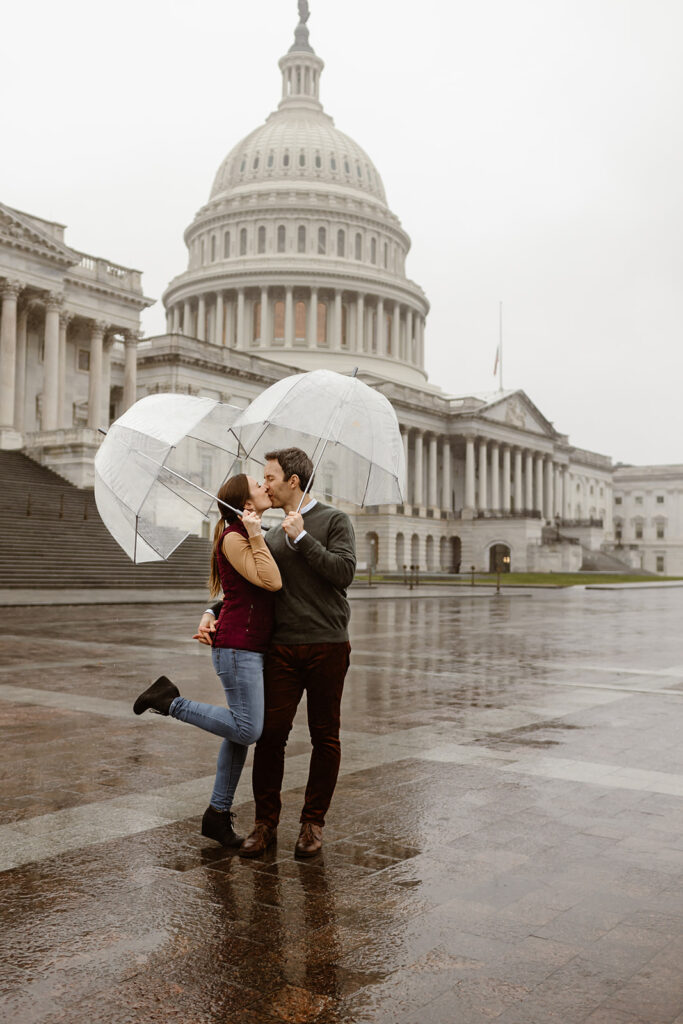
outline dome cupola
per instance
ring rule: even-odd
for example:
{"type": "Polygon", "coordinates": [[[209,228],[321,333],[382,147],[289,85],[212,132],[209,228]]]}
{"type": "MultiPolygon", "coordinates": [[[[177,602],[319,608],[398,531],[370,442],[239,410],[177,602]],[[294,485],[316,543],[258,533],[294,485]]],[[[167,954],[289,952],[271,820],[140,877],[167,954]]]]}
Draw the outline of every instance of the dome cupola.
{"type": "Polygon", "coordinates": [[[323,366],[338,369],[356,364],[385,378],[418,384],[425,381],[423,333],[428,304],[421,288],[405,277],[405,259],[411,243],[398,218],[388,207],[382,179],[366,152],[354,140],[337,129],[320,102],[320,79],[324,64],[309,42],[307,0],[298,0],[299,18],[292,47],[279,61],[283,89],[277,109],[228,153],[215,176],[209,199],[184,234],[189,253],[188,270],[173,280],[164,295],[170,331],[222,345],[258,351],[261,355],[307,369],[323,366]]]}

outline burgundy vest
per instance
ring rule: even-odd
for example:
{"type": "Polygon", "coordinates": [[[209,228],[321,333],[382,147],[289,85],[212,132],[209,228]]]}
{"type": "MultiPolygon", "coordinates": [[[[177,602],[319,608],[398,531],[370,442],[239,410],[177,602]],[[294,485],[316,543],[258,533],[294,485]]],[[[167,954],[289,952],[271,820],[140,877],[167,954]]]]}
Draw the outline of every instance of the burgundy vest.
{"type": "Polygon", "coordinates": [[[251,583],[236,570],[225,556],[222,549],[225,535],[235,532],[246,538],[248,534],[240,521],[230,525],[221,535],[218,550],[218,567],[224,596],[213,643],[214,647],[263,652],[267,649],[273,628],[274,612],[274,593],[251,583]]]}

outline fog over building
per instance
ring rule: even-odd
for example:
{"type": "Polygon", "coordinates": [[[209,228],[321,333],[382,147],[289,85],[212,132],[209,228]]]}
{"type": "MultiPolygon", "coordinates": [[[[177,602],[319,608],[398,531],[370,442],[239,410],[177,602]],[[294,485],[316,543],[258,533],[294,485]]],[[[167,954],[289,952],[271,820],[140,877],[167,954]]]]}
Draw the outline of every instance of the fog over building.
{"type": "MultiPolygon", "coordinates": [[[[144,394],[169,390],[205,396],[243,406],[270,384],[295,371],[324,367],[346,373],[357,367],[361,378],[384,393],[397,411],[406,455],[408,484],[406,504],[353,512],[361,561],[389,571],[417,564],[424,570],[506,569],[552,571],[625,563],[661,573],[683,572],[683,522],[678,509],[683,491],[683,468],[668,466],[661,481],[655,468],[615,470],[608,456],[574,447],[522,390],[452,397],[426,378],[424,360],[430,303],[421,288],[404,274],[410,237],[388,204],[381,175],[364,149],[336,127],[320,101],[323,62],[309,43],[308,5],[303,2],[293,44],[279,62],[283,89],[275,112],[230,150],[218,169],[208,198],[186,230],[187,266],[169,284],[163,295],[168,333],[142,341],[139,334],[139,312],[152,302],[143,296],[140,273],[79,252],[64,244],[64,227],[0,205],[0,271],[2,299],[0,342],[0,444],[25,451],[81,486],[92,483],[92,460],[99,441],[98,431],[144,394]],[[653,510],[642,508],[643,527],[631,530],[630,494],[653,485],[657,493],[653,510]],[[614,486],[621,501],[613,520],[614,486]]],[[[201,484],[202,466],[192,470],[201,484]]]]}

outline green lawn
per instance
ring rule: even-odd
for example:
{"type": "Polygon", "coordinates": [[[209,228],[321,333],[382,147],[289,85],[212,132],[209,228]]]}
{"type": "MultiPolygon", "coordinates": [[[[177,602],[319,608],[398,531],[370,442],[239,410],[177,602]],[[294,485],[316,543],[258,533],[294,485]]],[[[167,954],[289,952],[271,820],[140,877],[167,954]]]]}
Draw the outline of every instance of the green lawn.
{"type": "MultiPolygon", "coordinates": [[[[656,583],[683,579],[683,577],[670,577],[651,575],[600,573],[514,573],[500,574],[500,586],[559,587],[566,587],[591,584],[630,583],[656,583]]],[[[426,573],[420,573],[420,585],[433,584],[471,586],[471,578],[467,575],[462,575],[456,578],[443,576],[433,577],[426,573]]],[[[497,582],[496,574],[484,573],[475,573],[474,586],[496,586],[497,582]]],[[[372,583],[403,583],[402,577],[395,575],[372,575],[372,583]]],[[[367,572],[362,572],[355,577],[358,582],[367,582],[367,572]]]]}

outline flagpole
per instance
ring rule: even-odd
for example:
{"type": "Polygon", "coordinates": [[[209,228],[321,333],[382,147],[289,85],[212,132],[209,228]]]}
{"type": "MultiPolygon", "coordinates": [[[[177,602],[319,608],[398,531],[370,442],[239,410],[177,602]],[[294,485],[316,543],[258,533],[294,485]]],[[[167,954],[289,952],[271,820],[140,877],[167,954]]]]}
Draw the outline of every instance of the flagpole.
{"type": "Polygon", "coordinates": [[[503,390],[503,305],[501,300],[499,304],[499,388],[502,393],[503,390]]]}

